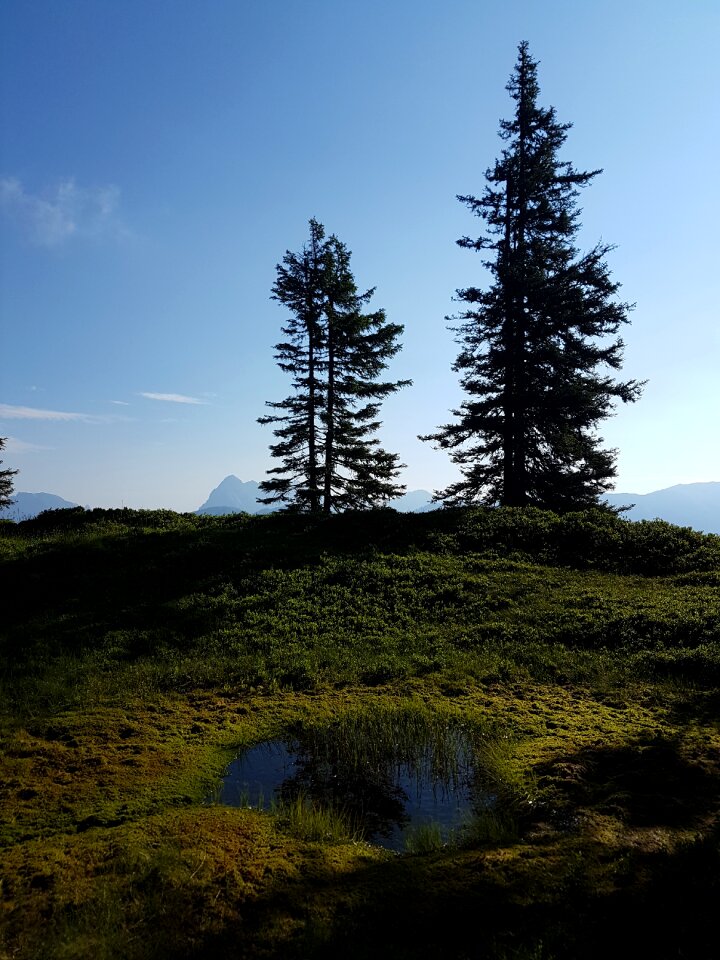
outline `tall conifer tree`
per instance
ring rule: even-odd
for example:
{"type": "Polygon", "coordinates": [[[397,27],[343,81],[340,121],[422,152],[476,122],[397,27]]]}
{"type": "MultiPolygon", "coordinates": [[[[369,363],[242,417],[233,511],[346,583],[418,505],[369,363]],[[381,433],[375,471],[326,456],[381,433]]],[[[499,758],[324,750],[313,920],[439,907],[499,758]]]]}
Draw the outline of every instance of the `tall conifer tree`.
{"type": "Polygon", "coordinates": [[[268,404],[281,413],[261,418],[260,423],[276,423],[275,435],[279,442],[271,446],[271,453],[282,461],[259,486],[267,495],[261,502],[271,504],[280,502],[295,510],[327,513],[379,505],[400,495],[405,489],[396,482],[401,465],[396,455],[384,451],[375,435],[381,424],[377,418],[382,400],[411,381],[382,382],[379,378],[391,357],[401,348],[398,339],[404,327],[387,322],[384,311],[364,312],[375,290],[359,293],[350,266],[350,252],[334,235],[326,240],[323,227],[312,219],[310,243],[300,256],[288,252],[279,268],[273,296],[291,309],[293,316],[283,331],[290,339],[276,346],[279,366],[293,376],[294,394],[282,402],[268,404]]]}
{"type": "Polygon", "coordinates": [[[322,471],[321,448],[317,435],[319,410],[324,400],[319,372],[321,348],[323,344],[322,315],[324,304],[324,287],[327,264],[325,232],[323,226],[313,219],[310,223],[310,240],[299,255],[287,250],[282,263],[277,265],[277,278],[272,290],[272,297],[290,309],[290,316],[282,331],[286,339],[276,345],[276,359],[281,369],[292,376],[294,393],[283,401],[266,403],[278,413],[259,418],[260,424],[278,424],[273,432],[278,441],[270,447],[272,455],[282,461],[282,465],[268,470],[270,478],[260,483],[260,489],[268,495],[260,501],[264,503],[290,502],[300,511],[317,512],[320,508],[322,492],[322,471]]]}
{"type": "Polygon", "coordinates": [[[531,504],[558,510],[595,505],[615,478],[615,451],[603,449],[596,425],[612,413],[613,400],[636,401],[643,384],[615,381],[609,372],[622,366],[623,340],[608,341],[628,319],[629,305],[615,299],[620,285],[611,279],[605,258],[611,247],[602,243],[582,256],[573,243],[579,228],[576,196],[601,171],[579,172],[557,157],[572,124],[559,124],[553,110],[538,106],[537,66],[523,41],[508,90],[516,105],[513,119],[501,121],[500,136],[506,145],[493,168],[486,172],[487,185],[482,197],[462,196],[458,198],[486,223],[486,234],[475,240],[465,237],[457,242],[464,248],[492,252],[485,264],[494,279],[489,289],[468,288],[457,291],[457,299],[467,305],[455,330],[461,350],[454,367],[469,398],[453,414],[456,419],[425,438],[451,451],[452,460],[461,466],[463,478],[435,496],[449,503],[483,502],[517,506],[531,504]]]}

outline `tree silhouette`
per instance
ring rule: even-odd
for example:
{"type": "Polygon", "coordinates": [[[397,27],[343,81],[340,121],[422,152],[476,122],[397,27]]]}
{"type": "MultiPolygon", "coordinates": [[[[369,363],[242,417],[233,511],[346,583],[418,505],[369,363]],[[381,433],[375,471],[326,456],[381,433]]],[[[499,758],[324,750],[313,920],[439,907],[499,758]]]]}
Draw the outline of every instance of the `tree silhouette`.
{"type": "MultiPolygon", "coordinates": [[[[0,472],[0,509],[10,506],[14,503],[12,498],[13,488],[13,482],[12,477],[17,474],[18,470],[2,469],[0,472]]],[[[0,452],[4,449],[7,438],[0,438],[0,452]]],[[[0,460],[1,465],[3,460],[0,460]]]]}
{"type": "Polygon", "coordinates": [[[405,488],[396,482],[400,467],[397,455],[384,451],[375,435],[381,424],[377,418],[382,400],[411,381],[383,381],[379,379],[390,358],[398,352],[402,326],[387,322],[384,311],[365,312],[375,290],[359,293],[350,266],[350,252],[336,236],[326,238],[324,228],[315,220],[310,220],[310,240],[299,255],[288,251],[278,269],[272,297],[290,308],[291,316],[283,330],[288,339],[276,345],[276,358],[281,369],[293,377],[293,394],[284,400],[267,404],[278,412],[258,419],[261,424],[276,424],[271,454],[282,462],[267,472],[269,477],[260,484],[265,504],[284,503],[288,508],[304,512],[329,512],[376,506],[400,495],[405,488]]]}
{"type": "Polygon", "coordinates": [[[317,431],[318,413],[325,399],[319,374],[324,298],[324,277],[326,270],[326,245],[324,228],[313,218],[310,222],[310,241],[298,255],[287,250],[282,263],[277,265],[277,276],[271,296],[289,308],[290,316],[282,330],[286,340],[276,344],[276,359],[281,369],[292,376],[294,393],[283,401],[266,403],[278,412],[258,419],[260,424],[278,424],[273,432],[278,441],[270,447],[271,454],[282,461],[282,465],[268,470],[270,478],[260,483],[260,489],[268,495],[259,502],[270,504],[280,502],[290,503],[299,511],[317,512],[320,507],[322,466],[317,431]]]}
{"type": "Polygon", "coordinates": [[[531,504],[557,510],[592,506],[613,483],[616,451],[603,449],[596,425],[611,414],[614,400],[636,401],[644,384],[614,381],[609,372],[622,366],[623,340],[608,341],[628,319],[629,305],[615,299],[620,285],[611,279],[605,257],[612,247],[601,243],[582,256],[573,243],[578,227],[577,193],[602,171],[580,172],[557,157],[572,124],[559,124],[554,109],[538,107],[537,65],[523,42],[507,89],[516,105],[513,119],[501,121],[500,137],[506,144],[493,168],[486,172],[487,185],[481,198],[458,196],[486,224],[486,234],[475,240],[463,236],[457,243],[467,249],[492,252],[485,264],[494,279],[489,289],[468,288],[457,291],[456,299],[466,304],[455,330],[461,350],[453,366],[468,397],[453,415],[456,419],[423,438],[451,451],[452,460],[461,466],[462,479],[435,496],[450,503],[485,502],[516,506],[531,504]]]}

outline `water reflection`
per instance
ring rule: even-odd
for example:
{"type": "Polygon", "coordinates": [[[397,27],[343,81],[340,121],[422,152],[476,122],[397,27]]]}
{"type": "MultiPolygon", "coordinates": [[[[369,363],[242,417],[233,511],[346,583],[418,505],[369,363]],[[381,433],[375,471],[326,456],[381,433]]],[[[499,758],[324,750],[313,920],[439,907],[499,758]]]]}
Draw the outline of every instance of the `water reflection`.
{"type": "Polygon", "coordinates": [[[494,798],[479,787],[469,735],[461,727],[439,726],[410,730],[402,721],[368,740],[367,730],[331,727],[288,738],[265,742],[243,752],[229,766],[215,799],[223,804],[264,809],[304,796],[314,804],[339,806],[358,825],[367,840],[393,850],[402,850],[409,830],[433,822],[445,840],[466,823],[475,811],[493,806],[494,798]]]}

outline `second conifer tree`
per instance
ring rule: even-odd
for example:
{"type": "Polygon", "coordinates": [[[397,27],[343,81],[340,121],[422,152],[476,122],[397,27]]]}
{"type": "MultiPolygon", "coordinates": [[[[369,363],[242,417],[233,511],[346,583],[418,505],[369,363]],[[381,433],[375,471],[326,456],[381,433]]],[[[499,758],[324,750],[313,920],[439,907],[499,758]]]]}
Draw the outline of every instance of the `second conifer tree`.
{"type": "Polygon", "coordinates": [[[289,308],[291,315],[283,329],[286,339],[276,345],[276,358],[281,369],[292,376],[293,393],[283,401],[267,403],[276,412],[258,419],[261,424],[273,424],[276,441],[269,449],[280,464],[268,471],[268,478],[259,485],[265,495],[260,502],[302,512],[334,512],[378,506],[402,494],[405,488],[396,481],[401,467],[397,455],[384,451],[375,435],[381,424],[377,418],[382,400],[411,382],[379,380],[389,361],[399,351],[402,326],[387,322],[384,310],[366,311],[375,290],[359,293],[350,266],[350,252],[334,235],[326,239],[324,228],[314,219],[310,221],[310,239],[299,255],[288,251],[278,269],[272,297],[289,308]]]}

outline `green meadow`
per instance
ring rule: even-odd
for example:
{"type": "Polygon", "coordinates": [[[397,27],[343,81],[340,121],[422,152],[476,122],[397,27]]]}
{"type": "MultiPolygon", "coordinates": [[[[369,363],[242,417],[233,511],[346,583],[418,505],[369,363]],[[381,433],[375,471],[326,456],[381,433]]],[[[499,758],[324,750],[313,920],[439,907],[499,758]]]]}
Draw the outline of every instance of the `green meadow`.
{"type": "Polygon", "coordinates": [[[0,958],[458,958],[715,957],[720,880],[720,538],[657,521],[632,523],[601,511],[559,515],[531,509],[479,508],[404,515],[388,509],[323,517],[285,514],[201,517],[164,511],[66,510],[0,526],[2,609],[0,649],[0,958]],[[497,807],[448,841],[432,826],[416,831],[401,854],[373,845],[343,810],[301,798],[266,811],[211,802],[228,763],[244,748],[299,731],[318,742],[340,737],[343,755],[379,750],[404,737],[444,744],[442,730],[467,729],[497,807]]]}

